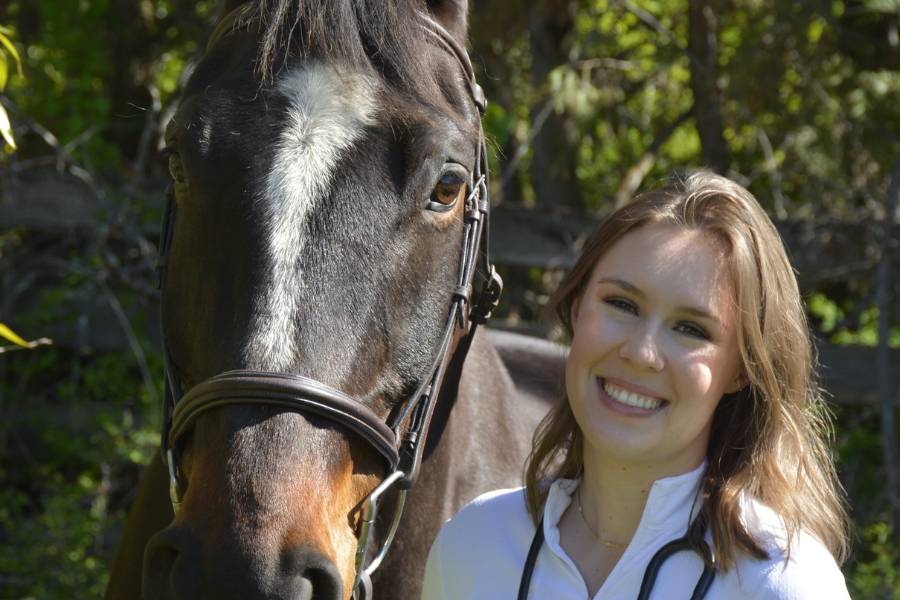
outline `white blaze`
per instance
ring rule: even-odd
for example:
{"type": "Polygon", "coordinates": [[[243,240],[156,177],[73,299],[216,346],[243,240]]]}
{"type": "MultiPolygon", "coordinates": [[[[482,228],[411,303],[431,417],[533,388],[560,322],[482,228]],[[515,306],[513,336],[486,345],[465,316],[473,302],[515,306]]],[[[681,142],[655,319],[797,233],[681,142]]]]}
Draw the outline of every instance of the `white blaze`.
{"type": "Polygon", "coordinates": [[[305,220],[329,191],[333,172],[342,154],[361,137],[366,126],[372,123],[375,107],[373,90],[363,77],[338,71],[322,64],[311,63],[301,70],[288,72],[276,83],[276,90],[288,98],[285,122],[267,180],[263,201],[268,225],[268,261],[271,278],[256,307],[255,321],[245,358],[254,369],[286,370],[295,357],[297,332],[295,323],[304,275],[298,263],[306,243],[305,220]]]}

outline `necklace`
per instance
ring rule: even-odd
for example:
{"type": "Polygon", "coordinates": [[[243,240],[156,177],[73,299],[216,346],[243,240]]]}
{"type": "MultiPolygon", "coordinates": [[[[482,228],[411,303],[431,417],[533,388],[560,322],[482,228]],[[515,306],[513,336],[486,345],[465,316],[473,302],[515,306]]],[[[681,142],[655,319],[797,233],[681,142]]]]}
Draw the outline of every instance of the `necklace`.
{"type": "Polygon", "coordinates": [[[628,544],[616,544],[608,542],[599,537],[594,531],[591,527],[583,513],[580,497],[580,485],[578,488],[578,510],[588,529],[597,540],[606,546],[612,548],[623,548],[628,546],[628,544]]]}

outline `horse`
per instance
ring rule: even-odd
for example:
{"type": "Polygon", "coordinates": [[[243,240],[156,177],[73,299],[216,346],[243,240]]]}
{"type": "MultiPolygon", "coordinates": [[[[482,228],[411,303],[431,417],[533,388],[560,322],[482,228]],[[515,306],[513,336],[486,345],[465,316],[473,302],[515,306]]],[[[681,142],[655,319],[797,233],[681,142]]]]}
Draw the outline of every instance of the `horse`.
{"type": "Polygon", "coordinates": [[[519,484],[534,427],[549,407],[564,359],[557,346],[479,329],[495,303],[499,284],[488,261],[486,154],[479,120],[485,103],[464,50],[468,6],[464,0],[225,0],[222,19],[188,81],[166,135],[171,176],[158,261],[166,384],[162,453],[151,461],[129,515],[107,588],[106,599],[280,598],[330,600],[377,595],[405,600],[418,599],[427,552],[443,521],[484,491],[519,484]]]}

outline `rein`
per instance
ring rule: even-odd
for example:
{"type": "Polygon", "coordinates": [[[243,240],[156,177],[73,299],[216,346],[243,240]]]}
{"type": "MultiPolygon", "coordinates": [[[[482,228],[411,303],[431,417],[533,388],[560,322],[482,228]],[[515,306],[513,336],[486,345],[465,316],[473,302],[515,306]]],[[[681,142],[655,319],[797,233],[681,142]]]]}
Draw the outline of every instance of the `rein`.
{"type": "MultiPolygon", "coordinates": [[[[175,374],[160,311],[165,378],[164,421],[161,444],[161,451],[170,474],[170,497],[174,511],[178,513],[185,490],[179,460],[178,441],[191,430],[197,419],[207,411],[230,404],[279,406],[324,417],[349,429],[362,437],[385,459],[390,472],[364,503],[355,562],[356,576],[353,588],[360,599],[372,597],[370,576],[382,561],[394,537],[402,511],[406,492],[417,481],[429,429],[444,375],[451,357],[456,330],[468,330],[458,346],[460,352],[467,352],[478,325],[486,323],[497,303],[502,289],[502,282],[490,262],[488,252],[488,225],[489,209],[487,155],[483,131],[479,122],[478,150],[471,191],[465,201],[463,242],[460,251],[460,267],[441,342],[428,374],[414,394],[410,396],[392,422],[387,423],[355,398],[316,380],[287,373],[246,370],[227,371],[202,382],[184,393],[175,374]],[[390,531],[377,556],[366,566],[369,539],[382,493],[395,486],[400,493],[390,531]],[[485,277],[478,300],[473,303],[473,281],[479,265],[485,277]]],[[[483,89],[476,83],[469,57],[457,41],[440,25],[427,16],[419,14],[423,27],[458,60],[466,76],[474,102],[483,116],[486,105],[483,89]]],[[[174,233],[177,206],[172,185],[167,191],[157,263],[157,287],[164,294],[169,253],[174,233]]],[[[209,47],[230,32],[247,26],[251,2],[240,6],[223,19],[210,38],[209,47]]]]}

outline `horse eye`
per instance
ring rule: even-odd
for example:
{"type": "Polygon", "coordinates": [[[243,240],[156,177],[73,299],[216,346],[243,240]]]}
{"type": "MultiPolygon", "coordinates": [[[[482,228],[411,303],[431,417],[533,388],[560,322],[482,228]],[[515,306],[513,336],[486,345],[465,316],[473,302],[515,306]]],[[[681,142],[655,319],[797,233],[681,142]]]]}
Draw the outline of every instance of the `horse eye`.
{"type": "Polygon", "coordinates": [[[459,177],[453,174],[444,174],[441,178],[431,194],[430,201],[435,204],[441,207],[450,207],[465,193],[466,185],[464,182],[459,180],[459,177]]]}
{"type": "Polygon", "coordinates": [[[183,184],[186,180],[186,175],[179,152],[172,152],[169,156],[169,170],[170,174],[177,184],[183,184]]]}

